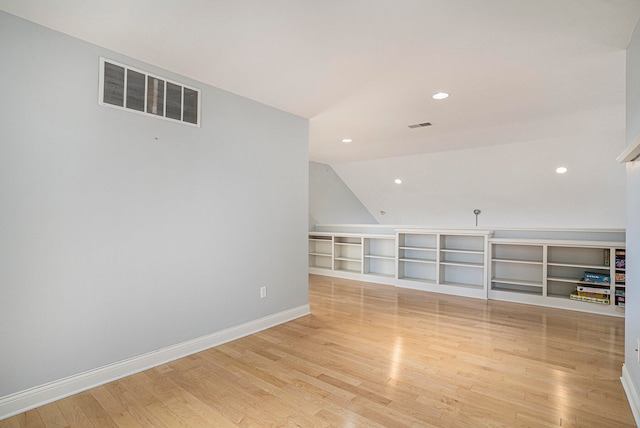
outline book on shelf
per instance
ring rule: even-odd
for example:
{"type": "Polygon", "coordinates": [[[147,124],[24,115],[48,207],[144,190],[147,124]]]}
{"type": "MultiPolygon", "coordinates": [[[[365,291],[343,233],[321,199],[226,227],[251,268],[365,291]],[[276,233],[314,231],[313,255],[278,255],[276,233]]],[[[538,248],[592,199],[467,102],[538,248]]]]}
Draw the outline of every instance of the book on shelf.
{"type": "Polygon", "coordinates": [[[610,283],[610,275],[601,273],[593,272],[588,272],[588,271],[584,273],[583,281],[587,282],[596,283],[606,284],[610,283]]]}
{"type": "Polygon", "coordinates": [[[569,296],[571,300],[587,302],[592,303],[602,304],[609,305],[611,301],[607,298],[590,297],[586,296],[581,296],[575,293],[574,293],[569,296]]]}
{"type": "Polygon", "coordinates": [[[588,286],[580,285],[578,286],[577,287],[577,292],[580,293],[584,293],[603,294],[610,295],[611,293],[610,288],[606,287],[588,286]]]}
{"type": "Polygon", "coordinates": [[[625,269],[626,267],[626,251],[624,250],[620,250],[620,249],[615,251],[615,268],[620,269],[625,269]]]}

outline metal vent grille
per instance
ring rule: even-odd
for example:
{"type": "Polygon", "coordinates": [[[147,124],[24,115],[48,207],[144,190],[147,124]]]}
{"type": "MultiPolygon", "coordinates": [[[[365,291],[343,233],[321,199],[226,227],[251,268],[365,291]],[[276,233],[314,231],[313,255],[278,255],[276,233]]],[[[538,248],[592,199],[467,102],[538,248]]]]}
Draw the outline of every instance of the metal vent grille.
{"type": "Polygon", "coordinates": [[[419,124],[409,125],[408,127],[412,129],[424,127],[430,126],[433,125],[429,122],[424,122],[419,124]]]}
{"type": "Polygon", "coordinates": [[[102,58],[100,58],[100,80],[99,105],[114,107],[143,114],[191,125],[200,126],[200,91],[177,82],[173,82],[140,70],[102,58]]]}

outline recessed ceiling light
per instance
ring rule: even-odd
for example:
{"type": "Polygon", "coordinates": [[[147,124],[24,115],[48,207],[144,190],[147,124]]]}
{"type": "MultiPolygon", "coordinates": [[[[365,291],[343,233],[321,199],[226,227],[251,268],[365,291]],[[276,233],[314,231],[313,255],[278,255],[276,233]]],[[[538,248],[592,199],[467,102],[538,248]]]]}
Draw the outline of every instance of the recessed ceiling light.
{"type": "Polygon", "coordinates": [[[449,93],[439,92],[433,95],[432,98],[436,100],[440,100],[445,99],[449,97],[449,93]]]}
{"type": "Polygon", "coordinates": [[[349,138],[346,138],[341,140],[343,141],[341,142],[346,143],[351,143],[353,140],[349,138]]]}
{"type": "Polygon", "coordinates": [[[567,172],[569,170],[565,167],[559,167],[556,169],[556,173],[561,174],[563,174],[567,172]]]}
{"type": "Polygon", "coordinates": [[[402,182],[402,180],[398,178],[397,177],[394,181],[395,184],[401,184],[402,182]]]}

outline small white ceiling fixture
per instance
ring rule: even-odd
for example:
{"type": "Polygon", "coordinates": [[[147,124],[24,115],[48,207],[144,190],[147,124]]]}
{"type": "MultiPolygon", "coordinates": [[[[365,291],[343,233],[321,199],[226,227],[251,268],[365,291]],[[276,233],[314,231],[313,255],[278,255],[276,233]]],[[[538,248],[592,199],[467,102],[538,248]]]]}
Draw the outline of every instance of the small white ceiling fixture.
{"type": "Polygon", "coordinates": [[[567,172],[569,170],[565,167],[563,166],[556,168],[556,173],[561,174],[563,174],[567,172]]]}
{"type": "Polygon", "coordinates": [[[341,140],[343,141],[341,142],[346,143],[351,143],[353,140],[349,138],[345,138],[341,140]]]}
{"type": "Polygon", "coordinates": [[[397,177],[394,181],[395,184],[401,184],[402,182],[402,180],[398,178],[397,177]]]}
{"type": "Polygon", "coordinates": [[[436,100],[440,100],[445,99],[449,97],[449,94],[444,92],[437,92],[431,97],[436,100]]]}

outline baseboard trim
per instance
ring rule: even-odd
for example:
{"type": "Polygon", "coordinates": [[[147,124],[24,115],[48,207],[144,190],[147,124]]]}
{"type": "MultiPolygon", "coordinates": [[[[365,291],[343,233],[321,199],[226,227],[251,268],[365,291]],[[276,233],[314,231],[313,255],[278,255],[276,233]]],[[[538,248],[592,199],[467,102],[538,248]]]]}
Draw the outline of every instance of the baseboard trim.
{"type": "Polygon", "coordinates": [[[640,398],[633,382],[630,376],[629,372],[623,363],[621,381],[633,414],[637,426],[640,426],[640,398]]]}
{"type": "Polygon", "coordinates": [[[183,357],[220,345],[310,314],[310,308],[307,304],[252,321],[191,340],[167,347],[95,369],[26,390],[0,398],[0,421],[18,414],[106,383],[134,374],[183,357]]]}

